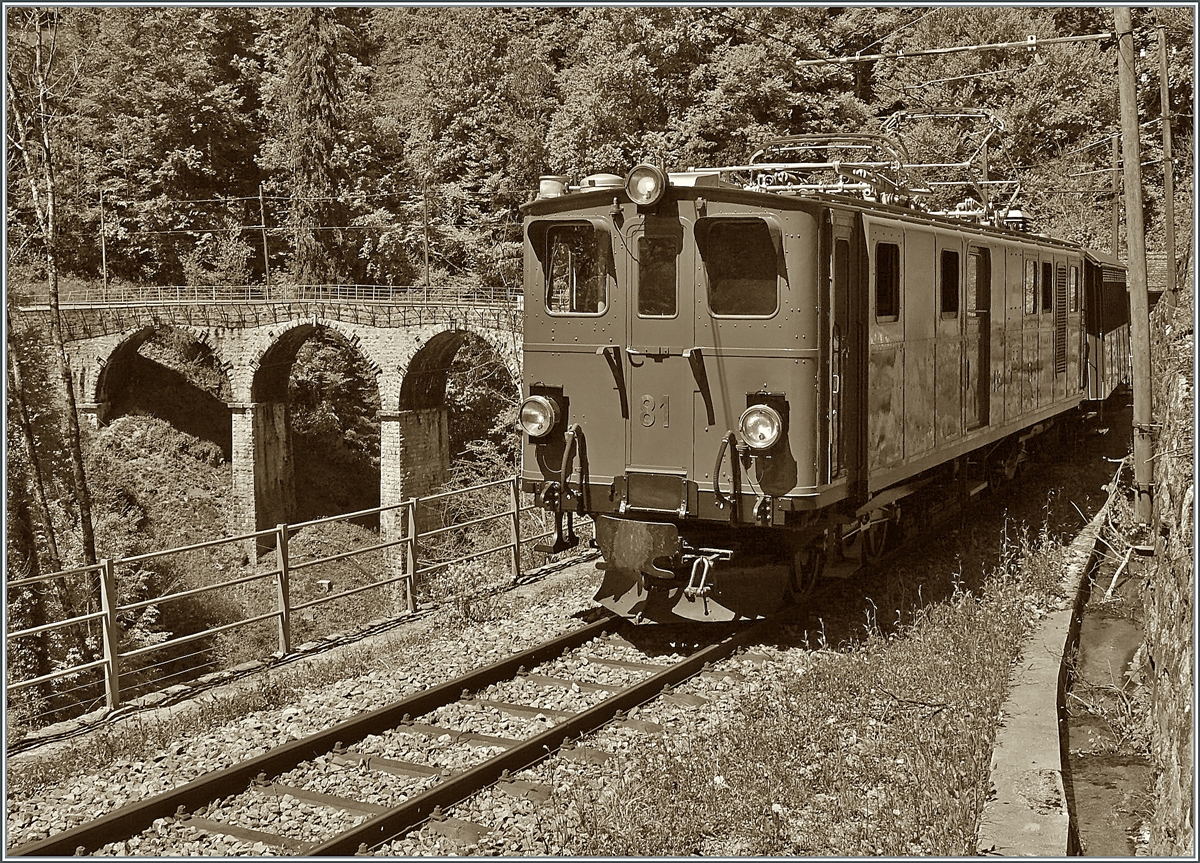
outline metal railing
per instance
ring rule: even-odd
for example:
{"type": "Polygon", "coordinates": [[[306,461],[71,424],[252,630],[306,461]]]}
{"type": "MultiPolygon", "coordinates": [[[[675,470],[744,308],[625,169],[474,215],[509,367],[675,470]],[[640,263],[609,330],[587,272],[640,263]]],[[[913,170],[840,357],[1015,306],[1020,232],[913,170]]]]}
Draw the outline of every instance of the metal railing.
{"type": "MultiPolygon", "coordinates": [[[[272,285],[143,285],[119,284],[106,287],[69,288],[60,292],[60,306],[143,305],[211,303],[258,303],[299,302],[494,305],[510,306],[518,303],[522,293],[520,286],[500,287],[469,285],[272,285]]],[[[44,292],[34,290],[30,298],[33,303],[47,302],[44,292]]]]}
{"type": "Polygon", "coordinates": [[[268,529],[140,555],[103,560],[95,565],[8,581],[7,588],[18,589],[78,575],[98,579],[100,610],[7,633],[6,645],[10,651],[15,640],[42,636],[86,623],[100,628],[103,655],[38,676],[5,684],[7,694],[103,668],[105,701],[110,710],[122,704],[121,675],[134,659],[264,621],[276,621],[279,655],[292,654],[292,614],[374,589],[403,582],[405,612],[414,613],[416,579],[455,565],[506,552],[513,580],[521,575],[521,546],[549,537],[550,531],[523,537],[521,516],[536,510],[535,506],[522,506],[518,476],[370,509],[268,529]],[[221,545],[258,543],[274,541],[275,566],[271,569],[133,602],[119,603],[118,568],[221,545]],[[172,601],[204,595],[221,589],[273,579],[276,599],[274,606],[247,617],[122,652],[120,616],[172,601]],[[403,550],[391,560],[384,559],[382,578],[295,604],[291,600],[291,575],[306,568],[390,549],[403,550]],[[372,517],[380,517],[380,541],[351,550],[299,561],[289,559],[288,538],[303,528],[372,517]],[[418,509],[501,486],[507,487],[506,504],[500,511],[420,531],[418,509]],[[447,560],[422,561],[422,541],[458,530],[474,529],[501,519],[507,520],[506,542],[447,560]]]}

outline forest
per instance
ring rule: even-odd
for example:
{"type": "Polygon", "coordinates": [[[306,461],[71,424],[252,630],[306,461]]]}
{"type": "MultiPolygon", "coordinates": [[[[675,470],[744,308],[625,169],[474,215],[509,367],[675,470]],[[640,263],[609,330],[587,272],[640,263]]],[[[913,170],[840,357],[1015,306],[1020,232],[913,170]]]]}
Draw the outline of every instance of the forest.
{"type": "MultiPolygon", "coordinates": [[[[622,173],[641,160],[673,169],[740,163],[771,137],[809,132],[877,130],[895,111],[949,107],[988,108],[1003,121],[1005,150],[1025,190],[1018,204],[1041,230],[1106,251],[1111,245],[1111,140],[1119,124],[1113,39],[1039,44],[1035,41],[1113,32],[1112,10],[1092,7],[947,7],[695,7],[285,8],[83,7],[8,10],[8,260],[10,285],[32,283],[45,274],[45,239],[33,196],[52,158],[57,267],[62,278],[174,285],[237,285],[263,281],[268,267],[275,283],[411,285],[424,282],[513,287],[519,280],[520,204],[529,199],[540,174],[622,173]],[[907,53],[955,46],[973,50],[903,57],[907,53]],[[811,63],[856,55],[881,58],[854,63],[811,63]],[[30,141],[23,148],[18,132],[23,116],[30,141]],[[1011,42],[1029,42],[1030,48],[988,49],[1011,42]]],[[[1193,34],[1189,7],[1158,7],[1135,14],[1150,250],[1161,251],[1162,175],[1157,27],[1166,33],[1179,222],[1190,224],[1193,34]]],[[[927,158],[961,157],[970,138],[954,127],[928,141],[927,158]]]]}
{"type": "MultiPolygon", "coordinates": [[[[1099,7],[958,6],[827,7],[798,5],[751,7],[280,7],[86,6],[6,8],[7,567],[10,573],[37,575],[110,557],[205,540],[229,509],[227,452],[159,421],[82,429],[55,313],[46,330],[14,325],[13,304],[47,298],[56,310],[60,287],[94,291],[125,285],[419,285],[520,290],[521,205],[532,197],[541,175],[622,174],[645,160],[672,170],[743,163],[772,137],[814,132],[879,131],[893,114],[951,107],[991,110],[1004,127],[994,158],[1022,184],[1017,203],[1036,230],[1123,256],[1124,242],[1113,234],[1115,135],[1119,125],[1114,38],[1085,38],[1114,31],[1113,10],[1099,7]]],[[[1147,244],[1151,255],[1164,256],[1164,175],[1158,38],[1165,38],[1178,258],[1190,257],[1193,189],[1193,9],[1177,6],[1134,10],[1147,244]]],[[[378,484],[378,422],[351,357],[334,342],[315,339],[293,370],[288,396],[298,445],[326,459],[326,471],[378,484]]],[[[503,385],[467,350],[451,378],[451,420],[464,422],[455,451],[496,472],[510,471],[515,449],[505,442],[503,385]]],[[[95,593],[9,591],[9,628],[46,619],[47,607],[94,609],[95,593]]],[[[218,397],[213,370],[166,334],[143,351],[218,397]]],[[[964,123],[917,136],[914,156],[933,161],[962,160],[977,141],[964,123]]],[[[180,621],[138,619],[125,634],[152,639],[180,621]]],[[[129,589],[141,596],[176,577],[148,571],[129,589]]],[[[95,651],[93,642],[57,645],[54,661],[95,651]]],[[[25,674],[44,670],[50,656],[13,656],[25,674]]],[[[348,500],[340,511],[378,503],[348,500]]]]}

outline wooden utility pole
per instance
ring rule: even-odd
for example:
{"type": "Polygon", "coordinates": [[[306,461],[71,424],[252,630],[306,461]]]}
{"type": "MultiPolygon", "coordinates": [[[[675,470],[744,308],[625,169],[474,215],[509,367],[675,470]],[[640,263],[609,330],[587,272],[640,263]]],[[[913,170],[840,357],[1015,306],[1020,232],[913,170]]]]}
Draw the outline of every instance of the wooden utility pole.
{"type": "Polygon", "coordinates": [[[1120,254],[1119,238],[1120,210],[1120,135],[1114,135],[1112,139],[1112,168],[1111,175],[1112,197],[1111,228],[1111,235],[1110,252],[1113,257],[1119,258],[1120,254]]]}
{"type": "Polygon", "coordinates": [[[107,302],[107,293],[108,287],[106,257],[106,246],[105,227],[103,197],[103,190],[102,187],[99,191],[100,238],[101,242],[102,262],[102,269],[103,299],[107,302]]]}
{"type": "Polygon", "coordinates": [[[1157,26],[1161,113],[1163,132],[1163,161],[1165,249],[1166,257],[1166,286],[1161,301],[1165,303],[1165,311],[1169,314],[1176,305],[1177,276],[1176,271],[1173,190],[1173,165],[1169,92],[1168,58],[1164,25],[1160,21],[1157,26]]]}
{"type": "Polygon", "coordinates": [[[430,282],[429,261],[429,225],[427,199],[427,181],[423,186],[423,197],[422,201],[424,230],[424,279],[425,299],[428,300],[430,282]]]}
{"type": "Polygon", "coordinates": [[[270,284],[269,263],[267,239],[267,228],[265,218],[265,211],[262,182],[258,188],[260,208],[260,227],[262,232],[263,248],[265,285],[268,299],[270,295],[270,284]]]}
{"type": "Polygon", "coordinates": [[[1130,312],[1130,337],[1133,372],[1133,443],[1136,516],[1141,523],[1149,524],[1152,518],[1153,488],[1152,395],[1147,282],[1139,126],[1137,110],[1136,59],[1133,45],[1131,15],[1128,7],[1115,7],[1114,11],[1118,45],[1118,77],[1120,102],[1123,166],[1125,186],[1130,312]]]}

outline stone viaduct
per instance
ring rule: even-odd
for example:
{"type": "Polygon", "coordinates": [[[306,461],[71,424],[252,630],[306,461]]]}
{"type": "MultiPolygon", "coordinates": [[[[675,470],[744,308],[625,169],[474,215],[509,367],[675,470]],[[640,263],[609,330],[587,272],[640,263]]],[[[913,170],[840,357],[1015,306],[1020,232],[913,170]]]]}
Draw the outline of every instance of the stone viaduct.
{"type": "MultiPolygon", "coordinates": [[[[434,490],[448,476],[449,454],[445,392],[449,364],[469,333],[487,341],[519,385],[522,338],[521,311],[512,304],[470,304],[455,302],[330,302],[277,300],[261,302],[232,302],[86,305],[62,307],[63,328],[81,412],[101,425],[110,419],[113,394],[124,385],[131,359],[158,328],[173,327],[210,350],[228,382],[232,434],[231,465],[236,509],[229,528],[241,534],[288,522],[295,499],[295,475],[286,406],[289,372],[301,345],[319,328],[335,331],[362,356],[374,374],[379,393],[381,506],[387,506],[434,490]]],[[[48,315],[46,307],[22,309],[23,314],[48,315]]]]}

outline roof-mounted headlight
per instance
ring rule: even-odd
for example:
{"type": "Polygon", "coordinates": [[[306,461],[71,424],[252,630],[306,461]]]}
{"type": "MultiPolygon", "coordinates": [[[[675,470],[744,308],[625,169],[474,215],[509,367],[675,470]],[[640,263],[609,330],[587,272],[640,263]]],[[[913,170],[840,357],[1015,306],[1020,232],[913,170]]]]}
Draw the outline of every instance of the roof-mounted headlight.
{"type": "Polygon", "coordinates": [[[753,449],[763,451],[771,448],[777,443],[782,432],[783,423],[779,413],[772,407],[762,404],[758,404],[745,409],[739,420],[739,428],[746,444],[753,449]]]}
{"type": "Polygon", "coordinates": [[[536,395],[526,398],[521,404],[519,416],[519,426],[531,438],[538,438],[546,435],[557,425],[558,415],[554,402],[544,396],[536,395]]]}
{"type": "Polygon", "coordinates": [[[668,183],[668,179],[665,173],[656,166],[648,164],[642,164],[633,168],[625,178],[625,189],[631,200],[639,206],[649,206],[658,202],[665,193],[668,183]]]}

